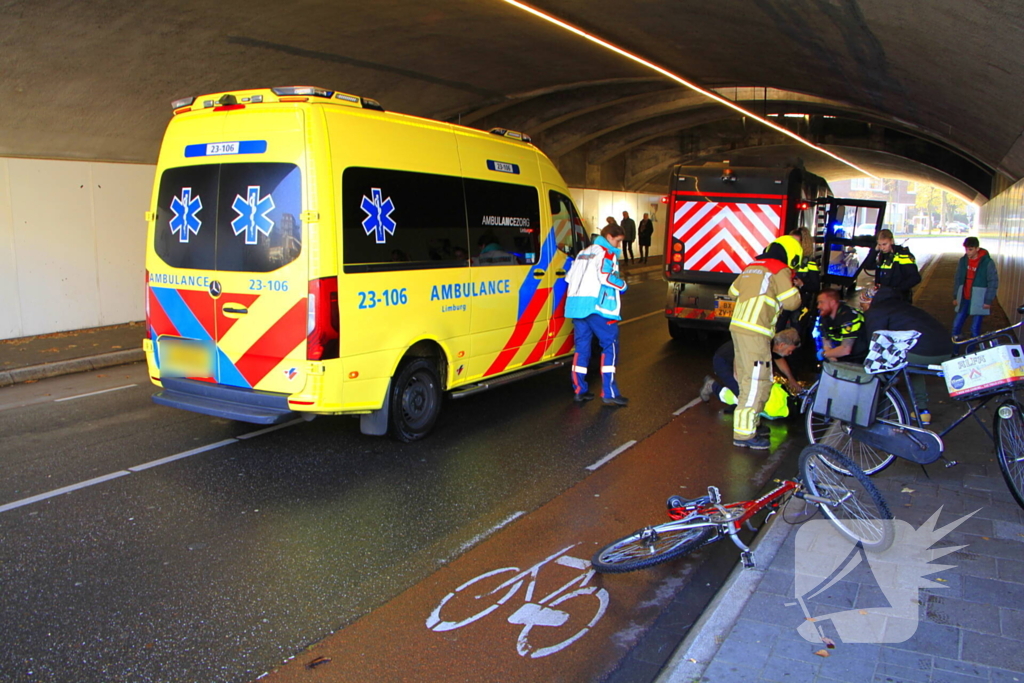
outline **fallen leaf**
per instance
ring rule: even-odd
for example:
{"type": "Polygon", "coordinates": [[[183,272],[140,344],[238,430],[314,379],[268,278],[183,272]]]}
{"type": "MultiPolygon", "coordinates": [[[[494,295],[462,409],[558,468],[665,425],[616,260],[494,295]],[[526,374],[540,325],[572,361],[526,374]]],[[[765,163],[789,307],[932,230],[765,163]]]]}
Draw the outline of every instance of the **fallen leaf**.
{"type": "Polygon", "coordinates": [[[989,537],[981,536],[982,540],[987,540],[985,541],[992,540],[989,537]]]}
{"type": "Polygon", "coordinates": [[[104,374],[97,374],[96,377],[101,378],[107,376],[104,374]]]}
{"type": "Polygon", "coordinates": [[[937,578],[934,580],[941,582],[948,582],[946,579],[942,578],[937,578]]]}
{"type": "Polygon", "coordinates": [[[124,348],[120,345],[112,345],[111,348],[115,349],[119,349],[124,348]]]}
{"type": "Polygon", "coordinates": [[[805,620],[809,622],[815,622],[816,620],[815,618],[809,617],[805,617],[805,620]]]}
{"type": "Polygon", "coordinates": [[[916,490],[907,487],[903,487],[905,488],[902,488],[901,493],[914,493],[915,491],[916,490]]]}
{"type": "Polygon", "coordinates": [[[308,668],[312,669],[321,665],[329,663],[333,660],[329,657],[321,656],[310,661],[307,665],[308,668]]]}
{"type": "Polygon", "coordinates": [[[37,380],[27,380],[23,383],[28,384],[35,383],[39,381],[37,380]]]}
{"type": "Polygon", "coordinates": [[[820,650],[813,653],[821,657],[829,657],[830,653],[825,649],[820,650]]]}
{"type": "Polygon", "coordinates": [[[692,663],[697,663],[697,660],[694,658],[688,658],[688,661],[692,663]]]}
{"type": "Polygon", "coordinates": [[[867,615],[869,613],[865,610],[859,610],[859,614],[863,615],[867,615]]]}

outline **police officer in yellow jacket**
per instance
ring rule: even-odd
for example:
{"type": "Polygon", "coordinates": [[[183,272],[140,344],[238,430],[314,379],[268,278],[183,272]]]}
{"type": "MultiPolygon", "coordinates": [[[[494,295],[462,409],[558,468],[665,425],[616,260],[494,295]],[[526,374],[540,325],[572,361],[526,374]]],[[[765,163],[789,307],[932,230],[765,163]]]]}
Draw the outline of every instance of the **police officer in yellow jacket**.
{"type": "Polygon", "coordinates": [[[758,434],[759,416],[769,396],[773,380],[771,349],[777,319],[781,310],[794,311],[800,306],[801,298],[798,290],[793,283],[793,268],[799,266],[804,253],[798,238],[788,235],[777,239],[755,260],[742,271],[730,288],[730,294],[737,299],[729,329],[735,346],[735,374],[740,390],[734,415],[733,442],[735,446],[767,451],[769,444],[767,436],[758,434]]]}

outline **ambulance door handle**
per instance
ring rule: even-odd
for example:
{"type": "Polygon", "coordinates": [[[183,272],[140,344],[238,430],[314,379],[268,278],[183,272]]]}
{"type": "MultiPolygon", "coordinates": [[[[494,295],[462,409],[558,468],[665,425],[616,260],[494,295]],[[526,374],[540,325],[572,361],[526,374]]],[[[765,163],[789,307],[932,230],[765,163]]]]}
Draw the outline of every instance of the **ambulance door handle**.
{"type": "Polygon", "coordinates": [[[556,274],[557,277],[565,277],[567,273],[566,272],[565,270],[557,270],[555,274],[556,274]]]}
{"type": "Polygon", "coordinates": [[[537,279],[542,279],[545,275],[545,271],[543,270],[538,269],[533,271],[533,277],[537,279]]]}
{"type": "Polygon", "coordinates": [[[225,314],[244,315],[248,314],[248,309],[244,308],[239,308],[233,307],[225,306],[221,309],[225,314]]]}

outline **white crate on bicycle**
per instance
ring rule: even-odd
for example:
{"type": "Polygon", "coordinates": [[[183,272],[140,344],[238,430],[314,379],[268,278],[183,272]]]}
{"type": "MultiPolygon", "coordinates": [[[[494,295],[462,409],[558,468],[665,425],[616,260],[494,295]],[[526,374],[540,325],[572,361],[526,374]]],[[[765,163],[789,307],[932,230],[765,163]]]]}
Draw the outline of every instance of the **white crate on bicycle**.
{"type": "Polygon", "coordinates": [[[949,395],[954,398],[965,399],[992,390],[1002,389],[1008,386],[1024,382],[1024,354],[1020,345],[1000,345],[941,363],[949,395]]]}

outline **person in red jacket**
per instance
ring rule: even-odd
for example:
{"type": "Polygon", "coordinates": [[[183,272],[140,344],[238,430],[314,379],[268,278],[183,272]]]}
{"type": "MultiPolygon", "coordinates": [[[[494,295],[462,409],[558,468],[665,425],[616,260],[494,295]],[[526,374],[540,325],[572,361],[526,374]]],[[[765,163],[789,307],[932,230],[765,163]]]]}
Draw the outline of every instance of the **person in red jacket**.
{"type": "Polygon", "coordinates": [[[989,315],[998,289],[998,274],[995,264],[987,250],[980,248],[979,240],[972,236],[964,239],[965,256],[960,259],[954,282],[954,297],[953,304],[956,310],[952,331],[953,337],[958,339],[968,316],[974,316],[971,327],[971,336],[976,337],[980,335],[983,316],[989,315]]]}

